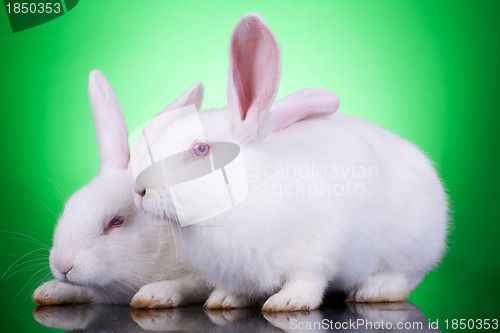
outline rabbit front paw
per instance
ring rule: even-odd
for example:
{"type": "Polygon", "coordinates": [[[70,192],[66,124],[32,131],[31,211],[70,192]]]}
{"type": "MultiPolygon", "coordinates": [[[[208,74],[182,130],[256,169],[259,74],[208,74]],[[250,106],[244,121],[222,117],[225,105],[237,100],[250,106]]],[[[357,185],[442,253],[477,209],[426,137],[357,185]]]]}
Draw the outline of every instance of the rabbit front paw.
{"type": "Polygon", "coordinates": [[[34,302],[41,305],[51,305],[68,304],[89,303],[93,301],[91,292],[84,287],[63,283],[57,280],[51,280],[38,287],[34,292],[32,297],[34,302]]]}
{"type": "Polygon", "coordinates": [[[153,283],[144,286],[138,291],[132,299],[130,306],[137,308],[166,308],[177,307],[185,304],[179,291],[176,284],[172,281],[161,281],[153,283]]]}
{"type": "Polygon", "coordinates": [[[263,310],[265,312],[299,311],[303,311],[312,310],[318,308],[321,302],[321,297],[318,298],[316,295],[313,295],[299,291],[294,292],[289,290],[282,290],[272,296],[264,303],[263,310]]]}
{"type": "Polygon", "coordinates": [[[321,304],[324,290],[328,281],[322,277],[323,275],[315,273],[317,274],[298,274],[294,275],[290,274],[280,291],[270,297],[264,304],[262,310],[266,312],[305,311],[317,309],[321,304]]]}
{"type": "Polygon", "coordinates": [[[223,289],[216,289],[212,293],[208,299],[205,304],[206,308],[211,309],[225,309],[242,308],[251,306],[251,302],[245,297],[241,295],[236,294],[223,289]]]}

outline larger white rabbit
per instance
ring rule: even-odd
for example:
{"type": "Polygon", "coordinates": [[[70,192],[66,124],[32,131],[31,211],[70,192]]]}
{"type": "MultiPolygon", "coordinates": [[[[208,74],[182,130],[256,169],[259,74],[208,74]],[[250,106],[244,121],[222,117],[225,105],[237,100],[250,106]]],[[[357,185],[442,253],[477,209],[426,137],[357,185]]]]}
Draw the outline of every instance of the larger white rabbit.
{"type": "MultiPolygon", "coordinates": [[[[420,283],[426,273],[436,265],[443,253],[447,231],[447,199],[440,180],[428,158],[411,143],[376,125],[349,115],[335,113],[339,104],[338,97],[330,91],[318,89],[305,89],[274,102],[281,74],[281,52],[275,36],[259,15],[247,14],[238,22],[231,37],[228,94],[228,107],[199,112],[207,142],[225,141],[239,144],[244,159],[249,187],[249,196],[232,210],[199,223],[177,229],[185,245],[184,251],[193,264],[216,288],[206,302],[207,308],[232,308],[248,306],[255,301],[268,299],[263,305],[264,311],[285,311],[318,308],[326,290],[344,291],[351,302],[379,302],[404,300],[420,283]]],[[[136,200],[140,208],[150,214],[177,224],[175,208],[169,189],[137,188],[136,200]]],[[[190,130],[175,123],[167,125],[163,134],[172,140],[190,130]]],[[[190,202],[190,193],[176,193],[176,200],[190,202]]],[[[191,202],[191,209],[195,210],[204,203],[191,202]]],[[[193,156],[203,155],[193,150],[193,156]]]]}
{"type": "MultiPolygon", "coordinates": [[[[130,304],[135,307],[174,307],[186,303],[202,302],[206,299],[209,289],[183,255],[169,227],[163,222],[137,209],[133,199],[134,178],[129,165],[129,150],[127,129],[121,109],[111,87],[102,73],[98,71],[92,71],[89,80],[89,89],[97,133],[100,163],[100,172],[92,182],[71,196],[57,225],[50,254],[50,267],[56,280],[47,282],[35,290],[33,298],[38,304],[91,303],[130,304]]],[[[166,109],[182,107],[187,104],[200,104],[203,91],[201,84],[197,83],[166,109]]]]}

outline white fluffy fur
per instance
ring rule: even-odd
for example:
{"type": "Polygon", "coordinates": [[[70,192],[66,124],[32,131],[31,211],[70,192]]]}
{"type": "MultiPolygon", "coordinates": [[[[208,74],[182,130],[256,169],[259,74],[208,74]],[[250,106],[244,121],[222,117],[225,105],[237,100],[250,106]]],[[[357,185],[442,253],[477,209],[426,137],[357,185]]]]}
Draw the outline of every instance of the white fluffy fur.
{"type": "MultiPolygon", "coordinates": [[[[268,119],[279,119],[280,115],[267,116],[272,105],[259,105],[258,116],[241,118],[241,104],[252,105],[248,100],[238,104],[233,101],[227,108],[199,112],[207,141],[226,141],[239,143],[245,161],[250,191],[248,197],[234,209],[206,221],[179,229],[187,256],[195,266],[216,288],[206,305],[211,308],[226,308],[247,306],[253,301],[265,300],[264,311],[280,311],[318,308],[326,289],[345,291],[350,301],[365,302],[396,301],[403,300],[418,286],[424,276],[441,258],[445,245],[447,222],[447,201],[441,182],[428,158],[411,143],[369,122],[344,114],[322,117],[292,116],[301,121],[285,126],[274,126],[279,130],[266,132],[264,136],[257,136],[255,128],[269,128],[268,119]],[[267,185],[282,190],[306,186],[322,188],[349,184],[362,184],[365,191],[362,195],[313,194],[298,190],[279,194],[265,192],[267,185]],[[345,170],[359,166],[372,169],[370,177],[362,177],[357,172],[325,176],[319,171],[325,166],[345,170]],[[293,174],[302,168],[309,169],[307,177],[293,174]]],[[[175,222],[175,213],[168,190],[147,190],[145,197],[136,196],[137,205],[149,214],[175,222]]],[[[238,25],[260,24],[259,29],[245,29],[251,33],[268,27],[257,15],[246,15],[238,25]]],[[[322,108],[320,96],[314,98],[314,109],[329,110],[339,105],[335,98],[325,97],[322,108]]],[[[173,138],[190,129],[171,124],[163,134],[173,138]]],[[[254,72],[249,79],[253,82],[275,82],[257,77],[280,71],[254,72]]],[[[238,35],[231,40],[260,38],[253,35],[238,35]]],[[[271,85],[268,90],[260,86],[253,94],[273,90],[271,85]]],[[[305,115],[309,111],[306,99],[301,104],[305,115]]],[[[274,113],[287,108],[285,103],[280,103],[280,108],[270,110],[274,113]]],[[[253,66],[252,59],[248,59],[239,66],[253,66]]],[[[260,47],[273,42],[273,38],[265,38],[260,47]]],[[[192,210],[205,203],[192,202],[192,210]]],[[[229,87],[232,98],[237,87],[229,87]]],[[[189,200],[189,193],[184,193],[184,200],[189,200]]],[[[236,28],[234,34],[240,34],[241,29],[236,28]]],[[[247,93],[256,100],[263,99],[247,93]]],[[[247,68],[238,73],[249,72],[247,68]]]]}
{"type": "MultiPolygon", "coordinates": [[[[179,245],[168,225],[136,208],[133,197],[134,179],[131,170],[127,168],[129,154],[126,127],[122,114],[113,92],[102,73],[95,71],[90,74],[89,87],[96,124],[100,152],[101,168],[99,174],[92,182],[71,196],[57,225],[50,254],[50,267],[56,280],[49,281],[38,288],[33,295],[35,302],[42,304],[81,303],[89,302],[121,304],[130,304],[137,307],[169,307],[187,303],[204,301],[208,293],[208,289],[185,258],[179,245]],[[106,224],[116,216],[124,216],[125,220],[121,226],[105,232],[106,224]]],[[[178,104],[191,104],[201,100],[199,85],[182,96],[178,104]]]]}

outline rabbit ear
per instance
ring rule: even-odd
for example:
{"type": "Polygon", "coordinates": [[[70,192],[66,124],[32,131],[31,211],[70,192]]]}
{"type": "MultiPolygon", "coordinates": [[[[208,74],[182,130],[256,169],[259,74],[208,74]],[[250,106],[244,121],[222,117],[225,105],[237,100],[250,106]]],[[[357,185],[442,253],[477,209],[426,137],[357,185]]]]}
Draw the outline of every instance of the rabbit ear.
{"type": "Polygon", "coordinates": [[[339,106],[339,99],[337,95],[329,90],[319,89],[303,89],[287,96],[275,102],[272,106],[270,112],[270,127],[272,131],[279,131],[291,125],[296,122],[313,117],[326,116],[335,113],[339,106]]]}
{"type": "Polygon", "coordinates": [[[195,105],[197,110],[200,110],[203,98],[203,94],[204,90],[203,86],[201,82],[195,82],[188,90],[174,101],[167,107],[159,113],[159,114],[187,106],[193,104],[195,105]]]}
{"type": "Polygon", "coordinates": [[[259,15],[253,14],[246,14],[238,23],[234,29],[231,39],[228,90],[228,106],[232,109],[238,109],[240,114],[245,137],[251,139],[259,135],[264,116],[263,116],[273,103],[278,89],[281,72],[281,52],[277,41],[272,31],[259,15]]]}
{"type": "Polygon", "coordinates": [[[116,169],[123,169],[127,168],[129,160],[129,150],[127,129],[124,117],[119,104],[111,87],[103,73],[97,70],[93,70],[90,74],[89,79],[89,93],[92,106],[97,135],[100,163],[100,170],[111,168],[116,169]]]}

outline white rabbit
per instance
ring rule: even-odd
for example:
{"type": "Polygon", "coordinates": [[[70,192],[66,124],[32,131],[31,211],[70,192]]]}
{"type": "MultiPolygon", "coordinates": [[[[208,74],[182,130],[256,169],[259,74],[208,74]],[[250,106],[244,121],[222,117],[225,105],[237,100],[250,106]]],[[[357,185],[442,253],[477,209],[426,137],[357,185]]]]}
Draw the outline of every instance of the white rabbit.
{"type": "MultiPolygon", "coordinates": [[[[33,295],[34,301],[39,304],[86,303],[90,302],[120,304],[130,303],[135,307],[173,307],[186,303],[203,302],[210,291],[195,272],[178,247],[170,229],[165,223],[137,209],[133,199],[134,178],[129,166],[129,152],[127,128],[122,112],[111,87],[102,73],[98,71],[91,71],[89,79],[89,90],[97,133],[100,163],[99,175],[86,186],[71,196],[57,225],[50,254],[50,267],[56,280],[49,281],[36,289],[33,295]]],[[[200,83],[196,83],[182,96],[168,107],[176,108],[188,104],[200,104],[203,89],[200,83]]]]}
{"type": "MultiPolygon", "coordinates": [[[[245,200],[234,208],[220,215],[192,225],[175,229],[183,239],[185,253],[192,263],[216,288],[206,302],[207,308],[238,308],[267,299],[263,305],[264,311],[282,311],[314,309],[320,306],[325,290],[344,291],[351,302],[387,302],[404,300],[420,283],[425,275],[440,259],[444,250],[447,231],[448,209],[447,199],[440,180],[428,158],[412,144],[390,132],[371,123],[346,114],[333,114],[339,106],[338,97],[330,91],[318,89],[301,90],[274,103],[281,74],[281,52],[275,36],[259,15],[247,14],[236,25],[231,38],[227,107],[199,112],[207,144],[222,141],[233,142],[240,146],[248,178],[249,192],[245,200]]],[[[169,189],[138,188],[135,195],[138,207],[150,214],[167,220],[175,225],[176,214],[169,189]]],[[[173,123],[167,124],[163,134],[172,140],[191,129],[173,123]]],[[[190,202],[190,193],[176,193],[176,200],[190,202]]],[[[191,209],[195,210],[204,203],[191,202],[191,209]]]]}

